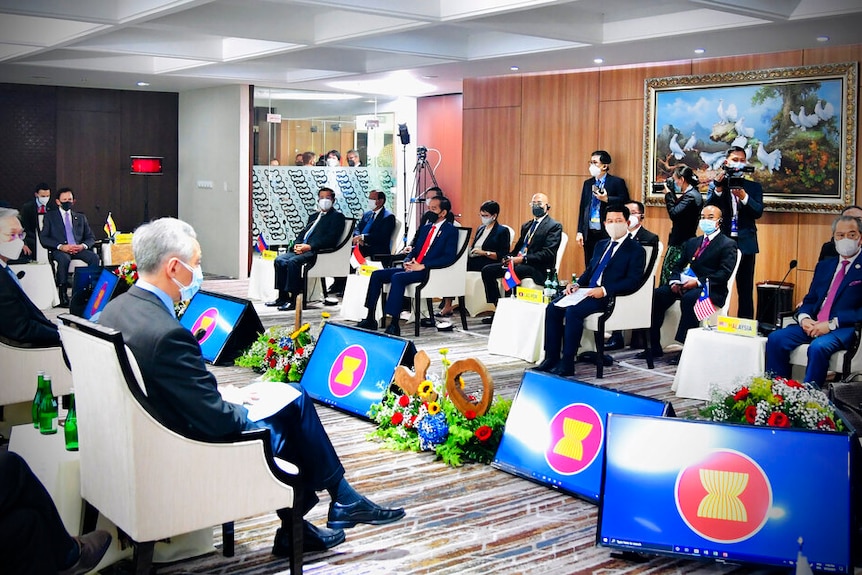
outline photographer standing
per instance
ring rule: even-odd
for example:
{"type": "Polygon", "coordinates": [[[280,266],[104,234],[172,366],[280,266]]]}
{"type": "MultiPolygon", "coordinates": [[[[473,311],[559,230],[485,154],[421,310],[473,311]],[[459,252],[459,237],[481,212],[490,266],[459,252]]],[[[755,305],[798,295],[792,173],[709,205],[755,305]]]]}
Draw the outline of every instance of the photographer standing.
{"type": "Polygon", "coordinates": [[[704,203],[703,198],[698,188],[699,180],[697,176],[691,168],[685,165],[677,165],[669,178],[662,184],[654,184],[654,191],[658,191],[657,187],[661,185],[665,192],[665,203],[672,225],[669,235],[667,251],[663,263],[660,279],[660,285],[667,285],[674,267],[681,257],[683,246],[688,239],[695,237],[698,227],[702,207],[704,203]]]}
{"type": "Polygon", "coordinates": [[[610,154],[603,150],[596,150],[591,155],[589,170],[592,177],[586,180],[583,185],[579,209],[578,228],[576,238],[577,243],[584,248],[586,265],[591,261],[596,244],[600,241],[609,237],[603,228],[607,206],[612,205],[623,205],[629,201],[629,194],[625,181],[621,178],[609,174],[609,168],[612,160],[610,154]]]}
{"type": "Polygon", "coordinates": [[[754,285],[755,257],[758,252],[757,231],[755,220],[761,217],[763,212],[763,190],[759,183],[743,178],[743,173],[753,173],[753,166],[748,166],[745,150],[738,146],[733,146],[728,149],[723,169],[709,185],[707,204],[719,207],[728,216],[722,220],[721,229],[723,234],[735,240],[742,255],[736,278],[736,286],[738,298],[738,317],[754,319],[753,293],[754,285]]]}

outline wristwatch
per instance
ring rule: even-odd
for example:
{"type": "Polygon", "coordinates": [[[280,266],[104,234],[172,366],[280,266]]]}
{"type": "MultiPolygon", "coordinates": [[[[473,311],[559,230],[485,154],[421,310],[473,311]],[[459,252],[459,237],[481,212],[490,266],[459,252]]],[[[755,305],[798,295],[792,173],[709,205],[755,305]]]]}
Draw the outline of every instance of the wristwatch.
{"type": "Polygon", "coordinates": [[[835,330],[839,327],[838,325],[838,321],[837,317],[833,317],[828,321],[828,325],[830,330],[835,330]]]}

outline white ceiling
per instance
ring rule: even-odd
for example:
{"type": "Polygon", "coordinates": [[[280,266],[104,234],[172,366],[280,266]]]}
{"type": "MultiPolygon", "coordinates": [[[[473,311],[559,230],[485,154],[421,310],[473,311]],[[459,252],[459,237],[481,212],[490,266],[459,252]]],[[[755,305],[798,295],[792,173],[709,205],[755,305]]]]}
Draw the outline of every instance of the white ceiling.
{"type": "Polygon", "coordinates": [[[779,51],[862,42],[862,0],[327,0],[0,0],[0,82],[164,91],[180,91],[227,84],[251,84],[276,88],[419,96],[460,92],[463,78],[598,67],[593,59],[602,57],[601,67],[779,51]],[[149,87],[138,88],[136,82],[149,82],[149,87]],[[706,51],[696,56],[696,47],[706,51]]]}

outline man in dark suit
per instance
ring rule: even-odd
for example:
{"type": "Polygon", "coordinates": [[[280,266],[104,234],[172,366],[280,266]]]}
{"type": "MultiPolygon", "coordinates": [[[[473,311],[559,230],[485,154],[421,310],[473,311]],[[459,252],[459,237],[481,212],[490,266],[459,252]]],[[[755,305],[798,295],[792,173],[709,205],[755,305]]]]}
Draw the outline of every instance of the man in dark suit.
{"type": "Polygon", "coordinates": [[[730,172],[723,169],[709,185],[706,204],[718,206],[724,215],[721,228],[723,234],[736,241],[742,256],[736,278],[736,289],[738,297],[738,317],[754,319],[754,305],[753,301],[755,261],[758,248],[756,220],[763,215],[763,190],[759,183],[741,177],[743,168],[747,163],[745,149],[734,145],[727,152],[725,166],[731,168],[730,172]],[[730,186],[731,178],[742,185],[730,186]]]}
{"type": "Polygon", "coordinates": [[[288,252],[277,257],[274,262],[275,270],[275,287],[278,291],[278,298],[270,302],[266,302],[266,306],[277,307],[279,311],[294,310],[297,296],[303,291],[302,270],[304,265],[312,265],[316,260],[318,250],[335,248],[344,230],[344,215],[334,209],[335,193],[332,189],[324,187],[318,191],[318,212],[310,217],[305,227],[297,234],[295,242],[288,252]]]}
{"type": "Polygon", "coordinates": [[[848,215],[838,217],[833,223],[833,238],[839,256],[823,260],[816,265],[810,288],[796,314],[797,323],[773,332],[769,336],[766,347],[766,371],[782,377],[790,377],[791,371],[789,360],[791,352],[800,345],[809,344],[808,359],[804,381],[823,386],[826,378],[830,358],[833,353],[849,347],[854,337],[854,324],[862,320],[862,260],[859,256],[862,242],[862,221],[848,215]]]}
{"type": "Polygon", "coordinates": [[[605,309],[610,296],[632,294],[641,284],[645,262],[645,250],[627,234],[628,207],[619,205],[607,207],[605,219],[605,227],[609,237],[599,243],[592,259],[576,283],[567,284],[565,294],[547,305],[545,319],[544,360],[536,369],[562,376],[574,375],[574,364],[583,331],[583,322],[587,316],[605,309]],[[583,292],[586,297],[573,305],[561,307],[557,303],[576,292],[583,292]]]}
{"type": "Polygon", "coordinates": [[[391,254],[391,238],[396,222],[395,215],[385,207],[386,196],[384,192],[373,190],[369,193],[368,208],[354,230],[353,245],[359,245],[359,250],[362,255],[367,257],[377,254],[391,254]]]}
{"type": "MultiPolygon", "coordinates": [[[[722,233],[720,227],[722,212],[715,206],[705,206],[701,211],[700,228],[705,235],[689,239],[684,245],[681,259],[675,265],[668,285],[659,286],[654,292],[650,333],[653,357],[663,356],[660,340],[660,330],[663,323],[665,313],[676,300],[680,300],[681,316],[676,335],[676,340],[684,343],[689,329],[697,327],[698,323],[694,308],[704,284],[708,281],[709,298],[717,309],[725,303],[728,293],[728,282],[736,263],[737,253],[736,243],[722,233]]],[[[641,352],[637,357],[645,358],[645,352],[641,352]]]]}
{"type": "Polygon", "coordinates": [[[69,298],[67,293],[68,283],[68,271],[72,259],[84,261],[88,266],[98,266],[100,262],[98,255],[91,250],[96,242],[85,215],[71,210],[75,202],[73,191],[69,188],[61,188],[56,203],[61,209],[48,211],[44,216],[42,232],[40,238],[42,245],[48,250],[56,265],[55,273],[61,307],[69,307],[69,298]]]}
{"type": "MultiPolygon", "coordinates": [[[[825,260],[823,259],[838,257],[838,253],[835,247],[835,243],[833,238],[823,244],[818,258],[818,262],[825,260]]],[[[862,222],[862,207],[854,205],[846,207],[842,210],[840,215],[846,215],[854,217],[862,222]]]]}
{"type": "Polygon", "coordinates": [[[16,210],[8,208],[0,208],[0,319],[0,335],[19,342],[40,346],[60,345],[60,338],[56,325],[49,321],[24,292],[15,273],[8,265],[9,260],[16,260],[20,255],[26,239],[24,230],[18,219],[16,210]]]}
{"type": "MultiPolygon", "coordinates": [[[[531,207],[533,218],[522,225],[519,238],[511,252],[498,263],[487,264],[481,271],[487,303],[496,304],[499,298],[498,282],[505,274],[509,259],[512,261],[516,275],[520,278],[530,277],[538,285],[542,285],[546,279],[547,271],[556,267],[556,258],[562,236],[562,225],[548,215],[550,207],[547,195],[543,193],[537,193],[532,196],[531,207]]],[[[482,319],[482,323],[492,323],[494,315],[482,319]]]]}
{"type": "Polygon", "coordinates": [[[27,201],[20,207],[19,216],[22,225],[27,235],[21,260],[31,261],[37,261],[37,250],[45,248],[37,245],[42,226],[41,220],[48,211],[55,208],[50,203],[50,198],[51,194],[49,185],[45,183],[38,183],[34,192],[34,197],[27,201]]]}
{"type": "Polygon", "coordinates": [[[624,180],[608,173],[612,159],[609,153],[603,150],[596,150],[591,155],[589,170],[592,177],[584,182],[579,206],[578,227],[576,239],[577,243],[585,249],[585,262],[591,261],[596,244],[601,240],[608,237],[602,225],[608,205],[623,205],[629,201],[629,196],[626,184],[624,180]]]}
{"type": "MultiPolygon", "coordinates": [[[[162,218],[139,227],[134,233],[133,248],[140,278],[129,291],[110,302],[98,318],[101,324],[119,330],[141,369],[153,415],[165,426],[187,436],[215,439],[235,437],[244,430],[268,427],[274,454],[299,466],[304,487],[304,500],[294,502],[305,514],[318,502],[316,492],[326,489],[331,495],[327,530],[305,522],[304,551],[326,550],[344,541],[343,529],[360,523],[383,524],[403,518],[403,509],[383,509],[356,493],[344,477],[344,470],[308,396],[299,387],[300,395],[274,415],[259,421],[249,421],[245,405],[256,400],[238,388],[228,387],[220,390],[214,376],[206,368],[199,345],[192,333],[181,325],[174,315],[173,304],[181,298],[192,297],[202,283],[201,252],[194,230],[187,223],[171,218],[162,218]]],[[[290,552],[288,530],[278,529],[272,553],[281,556],[290,552]]],[[[288,510],[279,510],[279,516],[287,520],[288,510]]]]}
{"type": "Polygon", "coordinates": [[[384,285],[390,283],[390,288],[383,314],[391,316],[391,320],[385,332],[392,335],[400,335],[399,319],[406,285],[423,282],[428,278],[429,268],[438,268],[448,266],[456,259],[458,248],[458,230],[448,221],[447,216],[451,211],[451,203],[446,197],[433,197],[428,202],[429,222],[420,228],[416,243],[405,259],[402,268],[396,267],[377,270],[371,274],[365,303],[368,313],[367,317],[357,324],[359,328],[375,330],[379,327],[375,318],[375,309],[384,285]]]}

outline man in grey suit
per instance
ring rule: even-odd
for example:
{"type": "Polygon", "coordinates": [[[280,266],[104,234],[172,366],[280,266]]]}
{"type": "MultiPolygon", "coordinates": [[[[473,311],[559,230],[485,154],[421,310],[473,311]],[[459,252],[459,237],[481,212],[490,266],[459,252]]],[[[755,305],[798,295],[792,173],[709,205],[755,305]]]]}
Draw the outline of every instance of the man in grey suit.
{"type": "MultiPolygon", "coordinates": [[[[219,388],[215,377],[206,368],[197,339],[174,316],[173,302],[193,297],[202,283],[201,250],[194,231],[187,223],[171,218],[163,218],[139,227],[134,233],[133,250],[140,277],[131,290],[108,303],[99,320],[101,324],[119,330],[138,363],[146,386],[153,415],[168,428],[187,436],[209,439],[229,438],[249,429],[268,428],[274,454],[299,466],[305,498],[297,503],[305,514],[318,502],[316,491],[327,490],[331,497],[327,528],[318,527],[306,521],[304,531],[304,551],[319,551],[334,547],[345,540],[343,529],[362,523],[380,525],[398,520],[404,516],[403,509],[389,509],[378,506],[356,492],[345,479],[343,467],[318,417],[312,402],[300,387],[300,396],[274,415],[259,421],[249,421],[245,406],[256,401],[240,388],[229,387],[219,388]]],[[[288,529],[276,531],[273,554],[284,556],[290,552],[288,529]]],[[[284,521],[290,516],[288,510],[278,510],[284,521]]]]}

